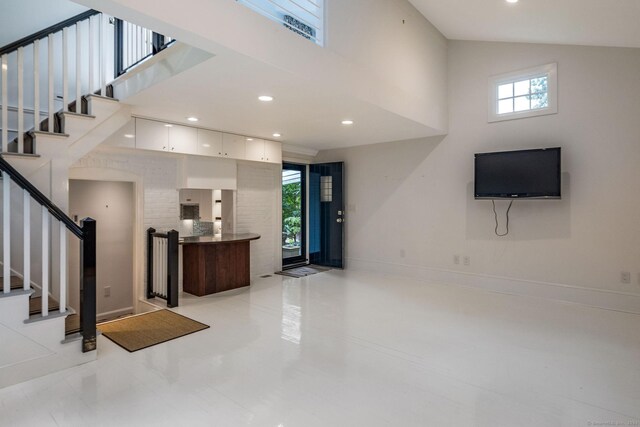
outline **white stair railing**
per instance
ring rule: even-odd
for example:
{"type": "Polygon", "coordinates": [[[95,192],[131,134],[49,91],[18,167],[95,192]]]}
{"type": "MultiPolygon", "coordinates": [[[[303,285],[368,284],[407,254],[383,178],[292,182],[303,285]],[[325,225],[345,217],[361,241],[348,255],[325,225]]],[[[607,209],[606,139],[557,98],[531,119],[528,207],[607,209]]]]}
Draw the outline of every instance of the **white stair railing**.
{"type": "Polygon", "coordinates": [[[25,154],[34,154],[33,144],[27,144],[26,132],[31,129],[37,131],[41,130],[41,114],[46,117],[46,127],[49,132],[62,132],[56,124],[56,115],[59,111],[70,112],[70,101],[75,101],[74,113],[82,113],[83,95],[98,93],[106,97],[109,83],[122,74],[166,47],[173,39],[155,33],[149,29],[91,10],[0,49],[0,83],[1,98],[0,131],[1,151],[25,154]],[[41,85],[46,86],[46,91],[39,90],[41,85]]]}
{"type": "Polygon", "coordinates": [[[96,226],[95,221],[89,218],[84,219],[79,226],[55,205],[4,159],[4,155],[0,155],[0,168],[2,172],[3,258],[3,294],[11,294],[11,277],[13,272],[11,268],[11,241],[22,238],[24,246],[23,259],[23,290],[27,291],[31,289],[31,219],[31,203],[35,200],[41,207],[41,275],[40,279],[41,297],[40,317],[46,318],[52,315],[54,308],[50,306],[49,297],[58,298],[57,315],[65,315],[68,311],[67,233],[70,232],[81,241],[81,258],[80,275],[81,279],[80,302],[81,333],[83,340],[83,351],[93,351],[96,347],[96,226]],[[13,236],[11,228],[11,193],[13,184],[21,189],[23,204],[23,220],[24,224],[22,236],[13,236]],[[59,245],[57,249],[60,253],[58,278],[59,288],[57,293],[51,292],[50,279],[50,264],[51,254],[56,248],[50,248],[51,231],[57,227],[59,233],[59,245]]]}

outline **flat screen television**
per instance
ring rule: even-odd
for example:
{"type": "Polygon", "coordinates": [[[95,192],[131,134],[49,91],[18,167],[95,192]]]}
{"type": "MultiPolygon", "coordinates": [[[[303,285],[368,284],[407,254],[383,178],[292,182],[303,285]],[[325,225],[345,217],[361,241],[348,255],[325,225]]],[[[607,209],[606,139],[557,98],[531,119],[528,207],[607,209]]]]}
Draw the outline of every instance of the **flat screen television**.
{"type": "Polygon", "coordinates": [[[475,172],[474,193],[476,199],[518,199],[522,198],[561,199],[561,147],[551,148],[475,154],[475,172]]]}

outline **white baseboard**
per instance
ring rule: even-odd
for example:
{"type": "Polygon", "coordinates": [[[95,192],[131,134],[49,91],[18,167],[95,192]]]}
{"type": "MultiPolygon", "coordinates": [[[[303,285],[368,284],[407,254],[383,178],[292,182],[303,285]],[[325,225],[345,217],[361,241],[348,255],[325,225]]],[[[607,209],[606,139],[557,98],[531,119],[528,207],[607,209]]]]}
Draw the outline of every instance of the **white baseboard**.
{"type": "Polygon", "coordinates": [[[97,319],[98,321],[114,319],[115,318],[124,315],[134,313],[134,311],[133,307],[128,307],[126,308],[120,309],[106,312],[100,313],[97,314],[97,319]]]}
{"type": "Polygon", "coordinates": [[[464,286],[487,291],[522,296],[540,298],[577,304],[603,309],[612,310],[636,314],[640,314],[640,294],[554,283],[462,272],[419,266],[398,264],[379,261],[372,261],[354,258],[347,258],[348,269],[372,271],[378,273],[413,278],[439,284],[464,286]]]}

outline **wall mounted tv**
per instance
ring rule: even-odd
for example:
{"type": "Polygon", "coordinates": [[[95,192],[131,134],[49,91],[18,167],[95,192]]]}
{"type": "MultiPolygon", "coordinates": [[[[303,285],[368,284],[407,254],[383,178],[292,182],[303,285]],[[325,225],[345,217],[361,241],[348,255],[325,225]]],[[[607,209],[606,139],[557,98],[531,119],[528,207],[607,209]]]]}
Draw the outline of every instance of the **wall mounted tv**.
{"type": "Polygon", "coordinates": [[[474,193],[476,199],[519,199],[523,198],[556,199],[561,199],[561,147],[551,148],[475,154],[475,174],[474,193]]]}

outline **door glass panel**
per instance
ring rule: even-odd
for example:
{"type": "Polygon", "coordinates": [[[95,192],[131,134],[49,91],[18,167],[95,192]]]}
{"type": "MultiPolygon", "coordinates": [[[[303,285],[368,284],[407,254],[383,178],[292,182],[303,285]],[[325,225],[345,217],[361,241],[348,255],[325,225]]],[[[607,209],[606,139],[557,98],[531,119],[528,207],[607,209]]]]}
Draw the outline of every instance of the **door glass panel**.
{"type": "Polygon", "coordinates": [[[306,260],[305,252],[304,233],[304,203],[303,190],[304,192],[305,171],[304,166],[284,164],[282,174],[282,251],[283,265],[306,260]]]}

